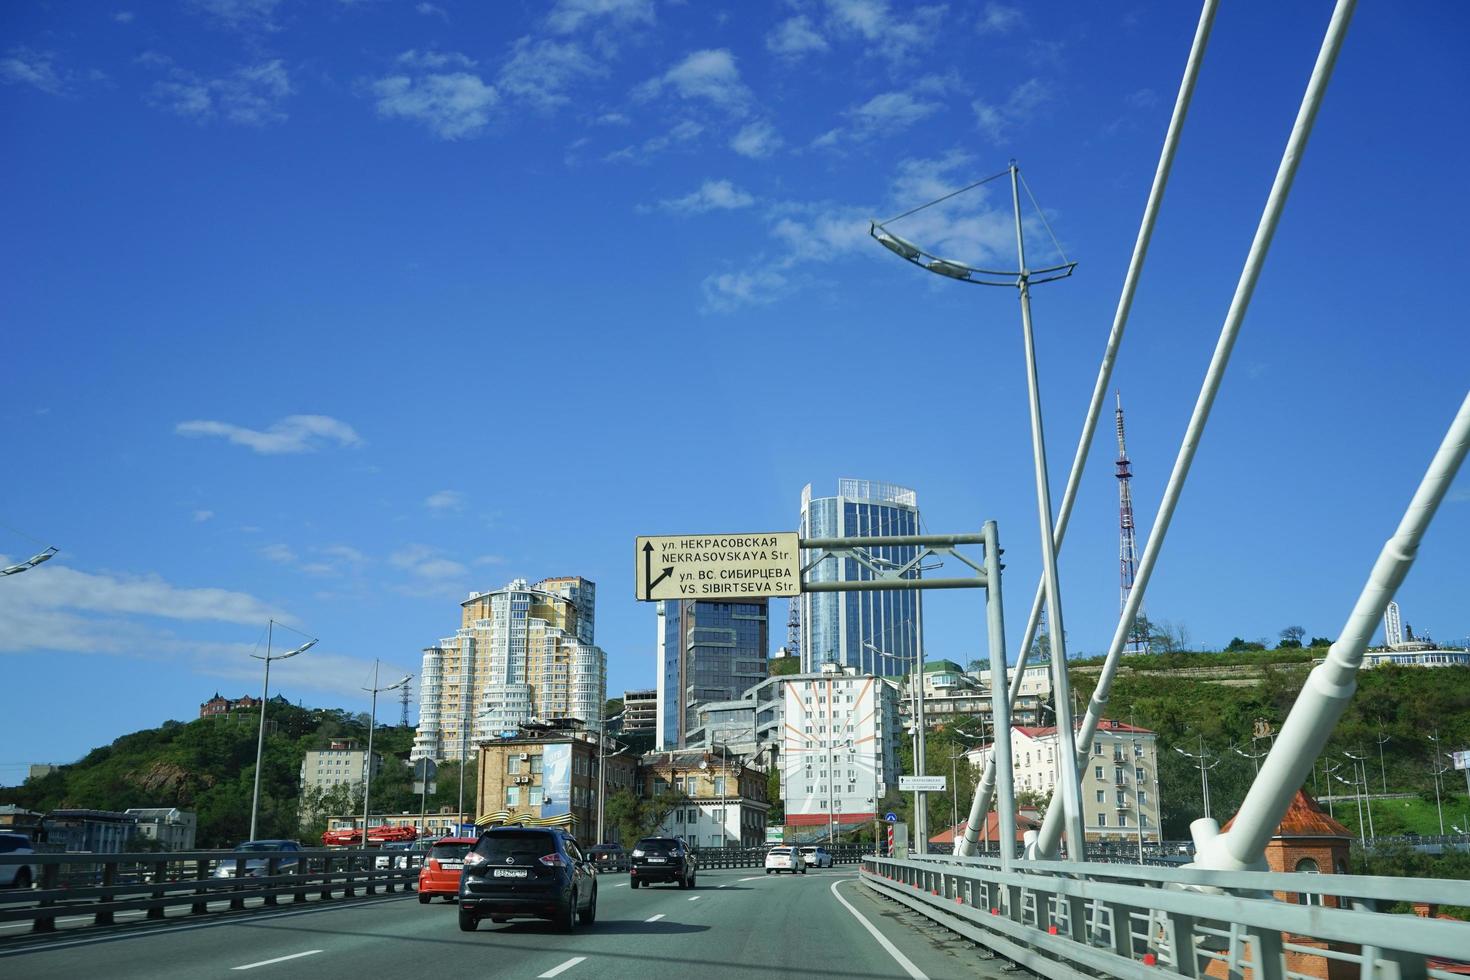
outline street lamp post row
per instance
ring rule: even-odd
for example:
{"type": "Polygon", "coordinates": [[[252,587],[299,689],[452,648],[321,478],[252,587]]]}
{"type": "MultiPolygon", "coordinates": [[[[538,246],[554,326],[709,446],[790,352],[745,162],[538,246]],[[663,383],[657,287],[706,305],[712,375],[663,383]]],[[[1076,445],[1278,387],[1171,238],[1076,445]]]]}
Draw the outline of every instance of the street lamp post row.
{"type": "Polygon", "coordinates": [[[362,689],[371,693],[372,703],[367,748],[364,765],[364,812],[362,842],[362,849],[366,849],[368,845],[368,831],[370,787],[372,771],[372,749],[375,726],[377,694],[397,689],[411,680],[412,675],[406,675],[394,683],[382,687],[378,687],[379,660],[374,660],[373,686],[362,689]]]}

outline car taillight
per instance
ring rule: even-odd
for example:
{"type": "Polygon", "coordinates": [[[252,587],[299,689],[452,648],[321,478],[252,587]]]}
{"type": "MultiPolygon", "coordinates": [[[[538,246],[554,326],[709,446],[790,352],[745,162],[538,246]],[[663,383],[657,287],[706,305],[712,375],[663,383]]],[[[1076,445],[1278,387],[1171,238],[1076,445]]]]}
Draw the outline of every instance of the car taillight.
{"type": "Polygon", "coordinates": [[[466,856],[463,863],[467,867],[473,867],[482,864],[487,860],[484,855],[474,851],[470,851],[466,856]]]}
{"type": "Polygon", "coordinates": [[[555,852],[539,858],[539,862],[544,865],[551,867],[565,867],[567,863],[560,854],[555,852]]]}
{"type": "Polygon", "coordinates": [[[441,870],[441,867],[437,859],[430,859],[428,862],[428,870],[437,871],[441,870]]]}

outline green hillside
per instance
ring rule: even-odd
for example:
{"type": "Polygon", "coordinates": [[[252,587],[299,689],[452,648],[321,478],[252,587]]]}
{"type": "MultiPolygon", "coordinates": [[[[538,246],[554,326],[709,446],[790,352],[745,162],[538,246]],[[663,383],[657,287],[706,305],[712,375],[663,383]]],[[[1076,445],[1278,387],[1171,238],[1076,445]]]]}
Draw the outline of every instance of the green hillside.
{"type": "MultiPolygon", "coordinates": [[[[257,737],[257,713],[237,713],[185,723],[170,721],[160,727],[132,733],[94,750],[77,762],[17,787],[0,789],[0,801],[42,811],[65,806],[122,811],[130,807],[178,806],[198,814],[197,844],[201,847],[225,846],[248,837],[257,737]]],[[[263,754],[259,836],[295,838],[315,842],[324,827],[321,820],[303,829],[298,820],[300,810],[299,771],[306,750],[325,746],[331,738],[355,738],[366,744],[368,717],[334,709],[309,709],[274,701],[268,708],[268,729],[263,754]]],[[[384,756],[384,770],[372,783],[373,812],[419,811],[420,798],[412,793],[412,774],[404,764],[412,744],[413,728],[379,727],[374,736],[374,751],[384,756]]],[[[429,809],[458,804],[458,767],[452,763],[439,767],[438,793],[429,795],[429,809]]],[[[338,813],[361,806],[360,792],[352,791],[321,801],[322,811],[338,813]]],[[[472,765],[466,771],[466,807],[472,808],[474,779],[472,765]]]]}

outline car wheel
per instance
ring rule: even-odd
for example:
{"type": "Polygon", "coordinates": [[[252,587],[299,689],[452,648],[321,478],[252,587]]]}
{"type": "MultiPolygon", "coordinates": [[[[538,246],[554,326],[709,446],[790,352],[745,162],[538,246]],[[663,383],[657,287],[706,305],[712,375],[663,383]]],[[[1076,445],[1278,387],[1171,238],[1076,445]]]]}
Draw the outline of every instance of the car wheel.
{"type": "Polygon", "coordinates": [[[461,908],[458,915],[458,922],[460,931],[468,932],[475,931],[478,925],[479,919],[472,911],[461,908]]]}
{"type": "Polygon", "coordinates": [[[418,900],[420,904],[429,904],[431,897],[421,892],[420,892],[418,896],[418,900]]]}
{"type": "Polygon", "coordinates": [[[595,886],[592,895],[592,899],[587,909],[579,912],[580,923],[585,926],[589,926],[595,923],[597,911],[597,892],[595,886]]]}
{"type": "Polygon", "coordinates": [[[17,889],[29,889],[31,886],[31,877],[29,868],[23,867],[18,871],[13,883],[13,887],[17,889]]]}
{"type": "Polygon", "coordinates": [[[678,887],[682,890],[688,888],[688,883],[686,879],[681,876],[677,882],[678,887]]]}
{"type": "Polygon", "coordinates": [[[768,868],[766,869],[765,870],[765,874],[769,876],[772,872],[772,870],[768,868]]]}
{"type": "Polygon", "coordinates": [[[556,925],[558,931],[564,933],[570,933],[575,930],[577,915],[577,895],[573,892],[564,910],[558,910],[556,925]]]}
{"type": "Polygon", "coordinates": [[[807,870],[804,866],[799,873],[803,874],[803,875],[807,873],[807,870]]]}

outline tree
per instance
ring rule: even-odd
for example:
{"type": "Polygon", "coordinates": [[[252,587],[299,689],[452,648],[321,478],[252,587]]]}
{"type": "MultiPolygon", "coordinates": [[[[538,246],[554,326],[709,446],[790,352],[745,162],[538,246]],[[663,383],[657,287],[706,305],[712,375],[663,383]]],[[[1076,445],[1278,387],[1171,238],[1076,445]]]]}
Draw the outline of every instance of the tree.
{"type": "Polygon", "coordinates": [[[800,658],[793,656],[768,659],[768,670],[769,676],[785,676],[800,673],[800,658]]]}
{"type": "Polygon", "coordinates": [[[1232,639],[1225,649],[1225,652],[1237,652],[1260,651],[1266,649],[1265,644],[1257,642],[1246,641],[1237,636],[1232,639]]]}
{"type": "Polygon", "coordinates": [[[771,824],[784,824],[784,804],[780,791],[780,769],[773,764],[768,771],[767,784],[768,801],[770,805],[768,820],[771,824]]]}
{"type": "Polygon", "coordinates": [[[1313,636],[1308,645],[1313,648],[1326,647],[1330,647],[1333,641],[1327,638],[1313,636]]]}
{"type": "Polygon", "coordinates": [[[1300,649],[1302,645],[1302,638],[1305,634],[1303,627],[1292,625],[1280,631],[1280,641],[1278,645],[1278,649],[1300,649]]]}
{"type": "Polygon", "coordinates": [[[610,826],[616,829],[623,846],[630,846],[640,838],[652,834],[672,809],[683,804],[687,799],[684,793],[676,790],[668,790],[654,797],[639,797],[626,788],[608,797],[605,807],[605,817],[610,826]]]}

